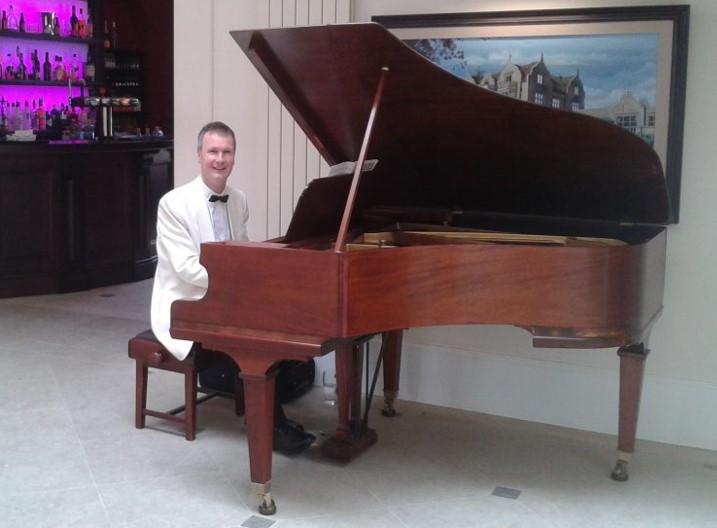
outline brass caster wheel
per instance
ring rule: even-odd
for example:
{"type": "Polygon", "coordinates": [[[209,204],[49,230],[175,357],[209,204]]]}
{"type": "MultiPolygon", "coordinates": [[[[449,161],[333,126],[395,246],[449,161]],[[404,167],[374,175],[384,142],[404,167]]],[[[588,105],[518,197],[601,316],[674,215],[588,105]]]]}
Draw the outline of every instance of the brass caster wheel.
{"type": "Polygon", "coordinates": [[[262,497],[258,512],[263,515],[271,515],[275,514],[277,510],[275,501],[271,497],[270,493],[267,493],[262,497]]]}
{"type": "Polygon", "coordinates": [[[392,405],[390,405],[387,403],[381,411],[381,414],[385,417],[393,417],[397,414],[395,410],[392,405]]]}
{"type": "Polygon", "coordinates": [[[627,462],[620,460],[618,460],[614,469],[611,474],[611,478],[616,481],[623,482],[628,480],[627,462]]]}

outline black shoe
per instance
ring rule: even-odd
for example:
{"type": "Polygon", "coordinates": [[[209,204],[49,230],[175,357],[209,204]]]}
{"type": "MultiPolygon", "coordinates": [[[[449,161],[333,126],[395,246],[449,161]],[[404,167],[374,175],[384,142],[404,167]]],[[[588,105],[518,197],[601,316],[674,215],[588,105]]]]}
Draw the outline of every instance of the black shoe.
{"type": "Polygon", "coordinates": [[[298,431],[299,432],[303,433],[304,432],[304,428],[300,423],[287,419],[284,422],[285,425],[298,431]]]}
{"type": "Polygon", "coordinates": [[[273,449],[278,452],[288,455],[300,453],[306,449],[316,440],[315,436],[288,424],[283,422],[274,426],[273,435],[273,449]]]}

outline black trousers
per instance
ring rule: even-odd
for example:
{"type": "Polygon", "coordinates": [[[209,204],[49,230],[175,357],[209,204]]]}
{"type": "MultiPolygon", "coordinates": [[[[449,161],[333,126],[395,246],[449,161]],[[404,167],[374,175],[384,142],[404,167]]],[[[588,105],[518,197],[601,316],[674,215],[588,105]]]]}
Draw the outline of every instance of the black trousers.
{"type": "MultiPolygon", "coordinates": [[[[210,390],[232,394],[235,392],[235,380],[238,376],[239,370],[236,364],[232,359],[225,357],[212,366],[199,372],[199,382],[202,388],[210,390]]],[[[275,389],[274,408],[274,423],[278,424],[286,421],[287,419],[284,413],[280,398],[278,392],[278,384],[275,389]]]]}

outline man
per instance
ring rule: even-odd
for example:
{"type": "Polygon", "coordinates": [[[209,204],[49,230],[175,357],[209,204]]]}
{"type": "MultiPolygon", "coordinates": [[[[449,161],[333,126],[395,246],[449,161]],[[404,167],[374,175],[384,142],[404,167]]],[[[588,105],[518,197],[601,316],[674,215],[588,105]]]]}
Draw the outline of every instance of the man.
{"type": "MultiPolygon", "coordinates": [[[[180,359],[186,358],[193,351],[194,343],[170,337],[171,305],[177,299],[198,299],[203,297],[208,287],[208,273],[199,261],[201,242],[232,240],[247,240],[248,204],[243,192],[227,185],[227,181],[233,170],[236,146],[235,135],[231,128],[220,122],[210,122],[199,131],[197,149],[200,177],[169,192],[160,200],[157,219],[157,245],[158,261],[152,294],[151,317],[152,330],[168,351],[180,359]]],[[[307,432],[299,425],[286,419],[279,401],[275,396],[274,450],[286,453],[295,453],[306,449],[316,438],[307,432]]],[[[233,360],[227,359],[226,363],[211,371],[200,373],[200,381],[203,387],[232,393],[237,370],[233,360]]]]}

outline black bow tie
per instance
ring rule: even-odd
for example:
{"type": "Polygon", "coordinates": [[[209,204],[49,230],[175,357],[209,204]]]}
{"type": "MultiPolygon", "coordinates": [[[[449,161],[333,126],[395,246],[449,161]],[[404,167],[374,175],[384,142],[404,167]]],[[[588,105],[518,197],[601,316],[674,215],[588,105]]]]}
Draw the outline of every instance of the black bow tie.
{"type": "Polygon", "coordinates": [[[213,195],[209,197],[209,202],[215,202],[220,201],[224,203],[226,203],[228,199],[228,195],[213,195]]]}

